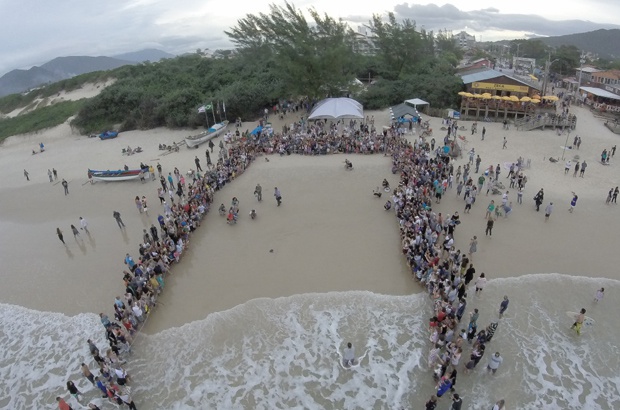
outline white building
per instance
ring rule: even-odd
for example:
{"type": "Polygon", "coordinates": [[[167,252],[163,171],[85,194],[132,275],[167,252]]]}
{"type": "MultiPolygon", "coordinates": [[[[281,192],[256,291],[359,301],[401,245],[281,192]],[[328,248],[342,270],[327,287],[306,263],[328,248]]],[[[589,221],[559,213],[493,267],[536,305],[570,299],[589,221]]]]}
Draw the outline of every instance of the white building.
{"type": "Polygon", "coordinates": [[[475,45],[475,36],[471,35],[464,31],[461,31],[461,32],[453,36],[455,42],[459,48],[466,50],[473,48],[475,45]]]}
{"type": "Polygon", "coordinates": [[[376,47],[374,42],[375,36],[370,27],[364,25],[360,25],[355,33],[355,41],[354,51],[366,55],[374,55],[376,52],[376,47]]]}

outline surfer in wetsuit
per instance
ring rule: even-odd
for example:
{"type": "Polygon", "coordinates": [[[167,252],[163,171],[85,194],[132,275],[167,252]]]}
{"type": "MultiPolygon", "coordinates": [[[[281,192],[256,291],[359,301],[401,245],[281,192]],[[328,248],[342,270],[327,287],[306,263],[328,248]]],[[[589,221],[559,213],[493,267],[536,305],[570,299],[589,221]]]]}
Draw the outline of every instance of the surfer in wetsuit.
{"type": "Polygon", "coordinates": [[[571,329],[575,329],[578,335],[580,335],[581,328],[585,319],[586,308],[582,308],[579,314],[575,316],[575,322],[572,326],[571,329]]]}

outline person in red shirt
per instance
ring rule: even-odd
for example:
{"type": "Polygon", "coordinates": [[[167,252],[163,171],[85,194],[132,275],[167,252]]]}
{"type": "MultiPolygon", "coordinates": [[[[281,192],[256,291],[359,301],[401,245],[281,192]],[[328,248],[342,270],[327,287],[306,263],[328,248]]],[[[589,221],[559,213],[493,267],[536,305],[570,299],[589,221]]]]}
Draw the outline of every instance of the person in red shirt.
{"type": "Polygon", "coordinates": [[[442,323],[446,316],[446,312],[444,307],[438,314],[437,316],[437,320],[442,323]]]}
{"type": "Polygon", "coordinates": [[[72,410],[72,407],[67,404],[65,400],[60,397],[56,397],[57,403],[58,401],[58,406],[59,410],[72,410]]]}

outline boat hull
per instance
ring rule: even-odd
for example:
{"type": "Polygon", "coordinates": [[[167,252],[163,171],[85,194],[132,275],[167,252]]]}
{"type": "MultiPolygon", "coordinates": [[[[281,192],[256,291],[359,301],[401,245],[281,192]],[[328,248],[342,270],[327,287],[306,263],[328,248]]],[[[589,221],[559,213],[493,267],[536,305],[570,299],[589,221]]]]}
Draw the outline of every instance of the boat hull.
{"type": "Polygon", "coordinates": [[[109,170],[105,171],[97,170],[90,170],[89,168],[88,173],[89,178],[91,178],[96,181],[105,181],[109,182],[114,181],[123,181],[136,179],[140,178],[140,174],[141,170],[119,170],[113,171],[109,170]]]}
{"type": "Polygon", "coordinates": [[[110,175],[101,175],[93,174],[92,179],[98,181],[104,181],[108,182],[119,181],[124,181],[138,179],[140,175],[120,175],[116,176],[110,175]]]}
{"type": "Polygon", "coordinates": [[[118,136],[118,132],[114,131],[107,131],[105,132],[100,134],[99,137],[101,140],[112,139],[116,138],[118,136]]]}
{"type": "Polygon", "coordinates": [[[185,139],[186,144],[188,148],[196,148],[200,145],[220,135],[227,128],[229,121],[225,121],[215,125],[215,126],[199,135],[189,137],[185,139]]]}

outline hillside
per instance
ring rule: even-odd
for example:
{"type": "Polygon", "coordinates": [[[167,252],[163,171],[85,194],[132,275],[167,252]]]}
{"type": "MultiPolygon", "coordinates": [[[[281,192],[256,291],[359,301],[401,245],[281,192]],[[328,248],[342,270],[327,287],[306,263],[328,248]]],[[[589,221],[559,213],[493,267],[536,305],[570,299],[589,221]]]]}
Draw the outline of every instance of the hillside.
{"type": "Polygon", "coordinates": [[[138,51],[122,54],[113,57],[103,56],[94,57],[90,56],[73,56],[59,57],[39,66],[35,66],[27,70],[19,69],[13,70],[0,77],[0,97],[16,93],[20,93],[43,85],[71,78],[86,73],[111,70],[126,65],[132,65],[147,61],[156,62],[166,58],[172,58],[176,56],[156,49],[146,49],[138,51]]]}
{"type": "Polygon", "coordinates": [[[73,77],[82,74],[95,71],[104,71],[113,69],[130,64],[135,64],[134,62],[103,56],[96,57],[84,56],[68,56],[66,57],[58,57],[42,65],[41,68],[45,69],[64,79],[73,77]]]}
{"type": "Polygon", "coordinates": [[[61,80],[63,78],[50,71],[40,67],[35,66],[27,70],[13,70],[0,77],[0,97],[11,94],[17,93],[40,86],[40,85],[61,80]]]}
{"type": "Polygon", "coordinates": [[[175,55],[156,49],[146,49],[138,51],[120,54],[111,57],[121,60],[129,61],[139,63],[148,61],[153,62],[157,62],[163,59],[170,58],[174,58],[175,55]]]}
{"type": "Polygon", "coordinates": [[[558,47],[564,45],[573,45],[581,50],[596,53],[601,57],[615,59],[620,58],[620,29],[601,29],[591,32],[579,33],[561,36],[549,37],[542,37],[536,38],[547,45],[554,47],[558,47]]]}

